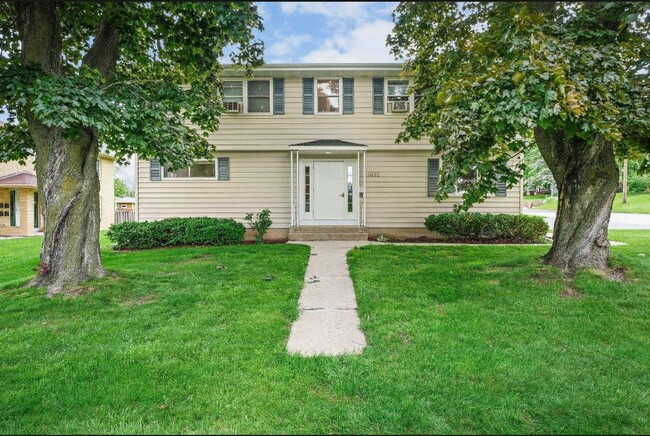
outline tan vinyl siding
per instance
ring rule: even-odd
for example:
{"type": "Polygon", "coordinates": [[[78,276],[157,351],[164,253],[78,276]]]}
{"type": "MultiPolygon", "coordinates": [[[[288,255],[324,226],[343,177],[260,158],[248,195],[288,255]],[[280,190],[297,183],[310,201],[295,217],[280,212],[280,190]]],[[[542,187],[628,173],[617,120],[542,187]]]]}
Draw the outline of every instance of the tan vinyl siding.
{"type": "Polygon", "coordinates": [[[285,83],[285,115],[239,114],[225,114],[221,117],[219,131],[209,135],[209,141],[218,145],[220,151],[239,150],[265,150],[288,151],[288,145],[320,139],[338,139],[367,145],[374,150],[387,149],[430,149],[430,145],[425,141],[397,145],[393,143],[402,129],[401,124],[406,116],[402,114],[372,115],[372,78],[355,77],[354,98],[354,115],[330,114],[302,115],[302,78],[286,78],[285,83]]]}
{"type": "MultiPolygon", "coordinates": [[[[164,179],[156,183],[149,180],[149,161],[140,161],[138,167],[138,199],[139,221],[156,220],[171,217],[207,216],[221,218],[233,218],[241,221],[246,212],[257,212],[267,207],[271,210],[275,228],[287,228],[290,221],[290,169],[289,152],[223,152],[218,156],[230,157],[230,181],[195,179],[164,179]]],[[[421,227],[426,216],[433,213],[451,212],[454,202],[459,199],[451,198],[440,204],[427,195],[427,159],[431,156],[429,151],[396,151],[392,152],[367,152],[367,172],[379,173],[379,177],[368,177],[366,189],[368,227],[421,227]]],[[[522,186],[518,185],[507,191],[507,197],[491,197],[471,210],[479,212],[519,213],[521,205],[520,190],[522,186]]]]}
{"type": "MultiPolygon", "coordinates": [[[[378,173],[380,177],[368,177],[366,184],[366,210],[368,227],[422,227],[425,216],[435,213],[452,212],[454,204],[461,201],[461,197],[451,197],[440,203],[427,195],[427,159],[432,158],[429,151],[402,151],[386,152],[382,151],[367,153],[367,174],[371,172],[378,173]]],[[[521,213],[521,183],[507,191],[506,197],[489,196],[485,202],[475,206],[471,210],[477,212],[508,213],[521,213]]]]}
{"type": "Polygon", "coordinates": [[[288,227],[290,220],[290,188],[289,151],[283,153],[275,152],[258,152],[254,153],[240,152],[219,153],[218,157],[230,157],[230,181],[185,178],[166,179],[156,182],[149,181],[149,161],[140,161],[138,167],[138,221],[157,220],[169,217],[186,217],[205,216],[219,218],[232,218],[242,221],[245,214],[249,212],[258,212],[265,208],[271,209],[274,227],[288,227]]]}

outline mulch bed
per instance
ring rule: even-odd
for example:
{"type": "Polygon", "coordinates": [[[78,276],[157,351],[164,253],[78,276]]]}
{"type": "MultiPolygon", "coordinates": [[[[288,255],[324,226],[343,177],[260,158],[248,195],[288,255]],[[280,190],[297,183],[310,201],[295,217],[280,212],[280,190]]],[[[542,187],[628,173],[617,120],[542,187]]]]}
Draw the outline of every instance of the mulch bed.
{"type": "MultiPolygon", "coordinates": [[[[510,244],[536,244],[523,240],[514,238],[510,239],[497,239],[499,240],[476,238],[478,239],[447,239],[422,236],[417,238],[389,238],[388,243],[393,243],[397,244],[402,243],[420,243],[424,244],[433,243],[458,244],[495,245],[510,244]]],[[[369,238],[370,241],[377,241],[377,238],[369,238]]],[[[540,242],[539,244],[544,244],[540,242]]]]}

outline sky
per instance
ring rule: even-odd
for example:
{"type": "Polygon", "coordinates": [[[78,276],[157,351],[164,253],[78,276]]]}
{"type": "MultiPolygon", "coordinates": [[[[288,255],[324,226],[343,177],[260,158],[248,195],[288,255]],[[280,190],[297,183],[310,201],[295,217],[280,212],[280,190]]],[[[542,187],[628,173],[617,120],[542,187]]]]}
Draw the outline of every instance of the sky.
{"type": "MultiPolygon", "coordinates": [[[[398,2],[255,2],[262,17],[265,30],[257,36],[265,42],[264,58],[266,63],[277,63],[372,62],[379,63],[396,61],[386,46],[386,38],[393,28],[391,14],[398,2]]],[[[132,190],[135,185],[135,170],[133,164],[117,168],[117,174],[132,190]]]]}
{"type": "Polygon", "coordinates": [[[265,44],[265,63],[286,63],[305,62],[309,63],[332,62],[396,62],[386,46],[386,38],[392,29],[391,14],[398,2],[256,2],[262,16],[265,29],[260,35],[265,44]]]}

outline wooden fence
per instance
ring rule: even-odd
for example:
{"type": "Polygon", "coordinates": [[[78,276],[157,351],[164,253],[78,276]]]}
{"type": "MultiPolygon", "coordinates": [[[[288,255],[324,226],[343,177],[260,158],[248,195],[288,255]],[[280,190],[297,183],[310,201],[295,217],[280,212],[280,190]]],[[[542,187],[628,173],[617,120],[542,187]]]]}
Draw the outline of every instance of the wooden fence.
{"type": "Polygon", "coordinates": [[[130,222],[135,221],[135,211],[131,210],[117,210],[115,211],[115,215],[114,224],[118,224],[126,222],[130,222]]]}

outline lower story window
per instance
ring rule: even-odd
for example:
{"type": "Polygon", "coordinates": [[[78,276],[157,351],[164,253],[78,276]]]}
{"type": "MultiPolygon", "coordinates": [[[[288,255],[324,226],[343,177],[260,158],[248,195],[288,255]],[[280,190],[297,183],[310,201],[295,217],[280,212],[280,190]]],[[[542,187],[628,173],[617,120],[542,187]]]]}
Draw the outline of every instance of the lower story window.
{"type": "Polygon", "coordinates": [[[305,212],[310,212],[310,167],[306,165],[305,170],[305,193],[304,191],[305,197],[305,212]]]}
{"type": "Polygon", "coordinates": [[[353,212],[353,166],[348,164],[347,169],[347,212],[353,212]]]}
{"type": "Polygon", "coordinates": [[[183,168],[172,171],[170,167],[165,167],[165,178],[214,178],[216,175],[214,161],[207,161],[205,162],[197,162],[187,168],[183,168]]]}

